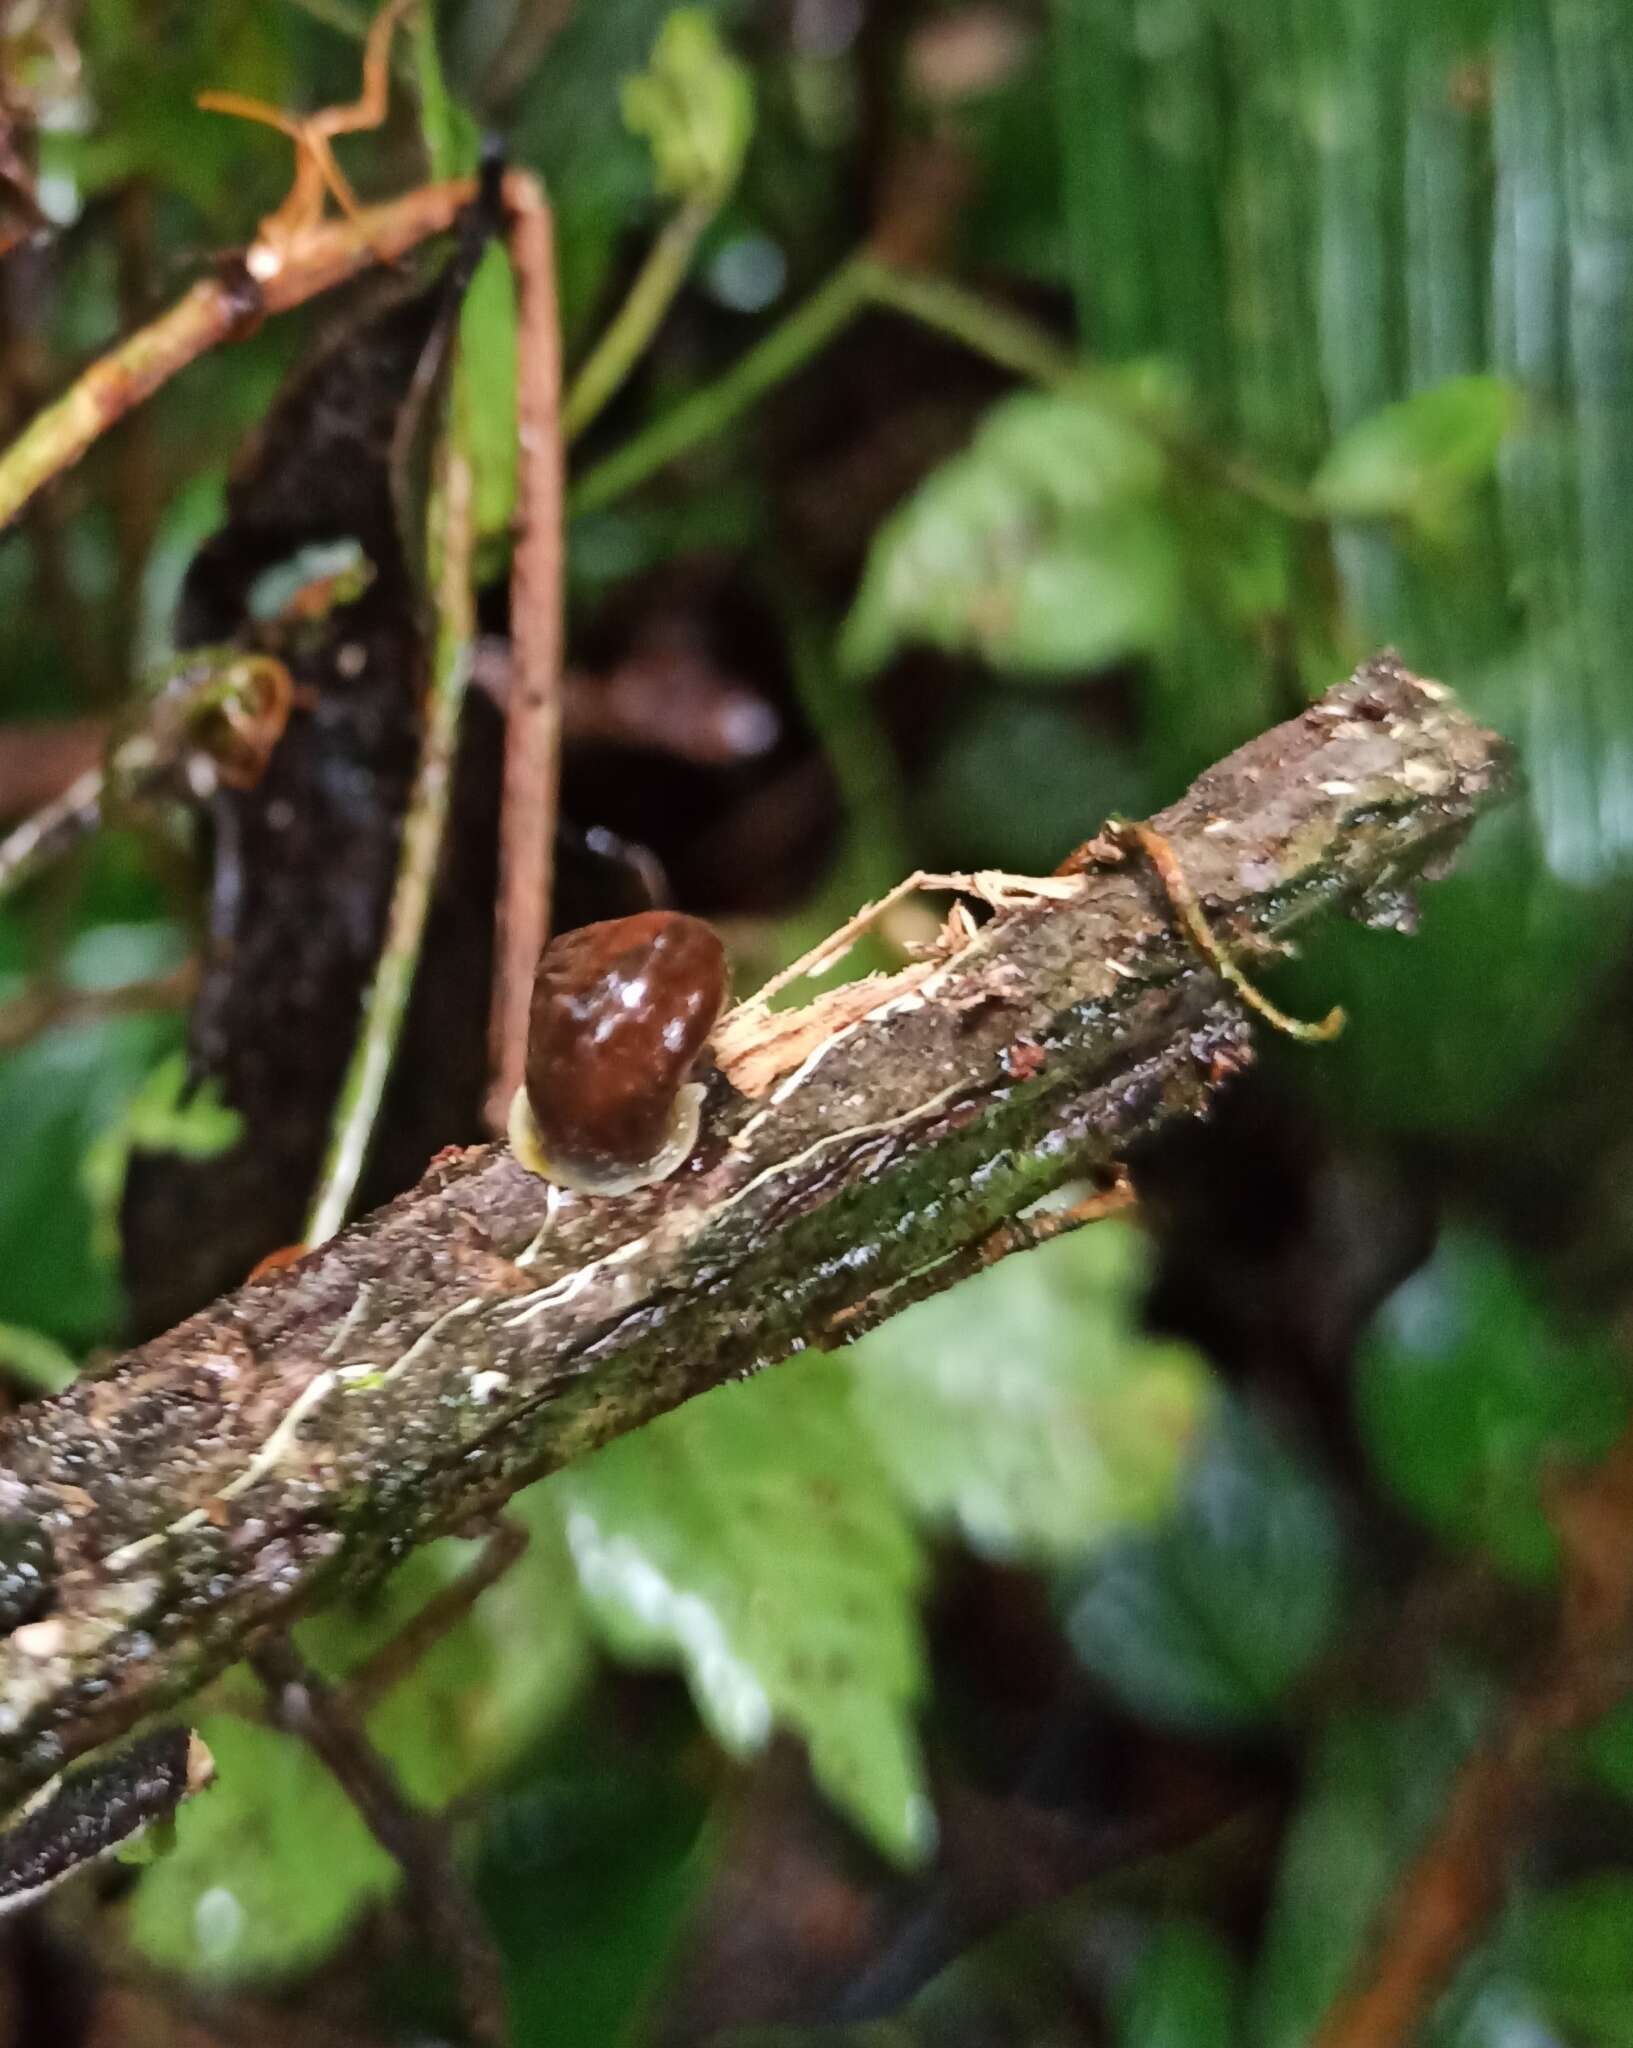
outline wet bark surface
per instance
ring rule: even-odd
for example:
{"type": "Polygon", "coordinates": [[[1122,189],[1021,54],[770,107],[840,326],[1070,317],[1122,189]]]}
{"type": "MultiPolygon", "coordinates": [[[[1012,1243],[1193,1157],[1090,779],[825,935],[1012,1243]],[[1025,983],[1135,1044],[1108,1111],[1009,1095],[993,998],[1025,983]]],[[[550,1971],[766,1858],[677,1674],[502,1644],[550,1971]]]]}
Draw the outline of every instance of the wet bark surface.
{"type": "MultiPolygon", "coordinates": [[[[215,1673],[261,1628],[379,1574],[415,1544],[480,1519],[520,1486],[723,1381],[823,1344],[1065,1182],[1109,1174],[1159,1126],[1200,1112],[1252,1055],[1242,1004],[1183,934],[1159,879],[1136,852],[1095,843],[1048,882],[979,878],[993,914],[804,1034],[752,1004],[726,1020],[698,1149],[674,1179],[622,1199],[555,1195],[497,1146],[440,1155],[414,1189],[299,1263],[238,1290],[59,1398],[18,1413],[0,1433],[0,1517],[49,1541],[49,1593],[0,1643],[0,1799],[10,1797],[215,1673]],[[794,1049],[755,1058],[755,1038],[794,1049]]],[[[1448,696],[1385,659],[1221,763],[1154,821],[1224,942],[1245,962],[1269,955],[1319,912],[1394,913],[1403,887],[1440,871],[1475,817],[1508,787],[1508,753],[1448,696]]]]}

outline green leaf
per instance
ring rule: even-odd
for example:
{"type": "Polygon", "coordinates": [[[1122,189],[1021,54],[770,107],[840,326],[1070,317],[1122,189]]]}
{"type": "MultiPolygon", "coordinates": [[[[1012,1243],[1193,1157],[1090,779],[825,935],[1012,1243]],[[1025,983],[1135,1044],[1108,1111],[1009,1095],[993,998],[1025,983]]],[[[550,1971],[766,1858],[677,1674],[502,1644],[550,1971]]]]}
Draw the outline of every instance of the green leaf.
{"type": "MultiPolygon", "coordinates": [[[[570,1705],[589,1671],[590,1650],[574,1576],[553,1501],[537,1486],[517,1498],[508,1509],[529,1527],[529,1547],[370,1713],[366,1730],[414,1802],[436,1809],[502,1771],[570,1705]]],[[[339,1678],[399,1631],[428,1601],[466,1575],[481,1552],[479,1543],[447,1539],[415,1552],[371,1597],[329,1609],[300,1630],[301,1649],[323,1673],[339,1678]]]]}
{"type": "Polygon", "coordinates": [[[1367,416],[1337,439],[1309,486],[1316,501],[1336,518],[1402,519],[1431,534],[1442,532],[1461,499],[1493,473],[1499,446],[1519,418],[1519,396],[1511,385],[1494,375],[1469,375],[1446,379],[1367,416]]]}
{"type": "Polygon", "coordinates": [[[1530,1903],[1520,1919],[1519,1951],[1524,1976],[1539,2005],[1562,2030],[1596,2048],[1633,2048],[1633,1878],[1619,1872],[1585,1879],[1530,1903]]]}
{"type": "Polygon", "coordinates": [[[922,1570],[919,1546],[848,1406],[849,1376],[835,1361],[810,1359],[740,1386],[723,1387],[617,1442],[552,1480],[586,1599],[603,1639],[620,1657],[681,1664],[706,1724],[733,1755],[752,1755],[780,1724],[805,1738],[815,1780],[895,1859],[909,1863],[926,1853],[933,1835],[911,1716],[924,1679],[914,1598],[922,1570]]]}
{"type": "Polygon", "coordinates": [[[1156,439],[1121,415],[1114,403],[1087,393],[1023,393],[995,404],[967,451],[940,467],[878,532],[842,640],[842,660],[856,676],[875,672],[903,643],[918,642],[979,655],[996,667],[1024,674],[1071,673],[1159,647],[1175,630],[1180,602],[1180,564],[1172,523],[1158,499],[1166,464],[1156,439]]]}
{"type": "MultiPolygon", "coordinates": [[[[138,1890],[133,1936],[146,1955],[165,1966],[224,1979],[283,1977],[320,1962],[368,1904],[394,1890],[398,1875],[325,1767],[299,1741],[227,1713],[199,1723],[217,1761],[217,1782],[208,1797],[181,1809],[176,1848],[138,1890]]],[[[590,1649],[554,1503],[536,1486],[510,1505],[530,1527],[529,1548],[420,1659],[369,1715],[366,1731],[414,1804],[438,1809],[504,1770],[571,1705],[588,1670],[590,1649]]],[[[333,1607],[299,1630],[301,1652],[326,1676],[342,1678],[469,1569],[480,1546],[450,1538],[417,1551],[372,1596],[333,1607]]]]}
{"type": "Polygon", "coordinates": [[[1444,1675],[1430,1701],[1404,1714],[1365,1712],[1341,1716],[1325,1731],[1308,1775],[1305,1799],[1285,1842],[1265,1942],[1254,1977],[1248,2035],[1257,2048],[1305,2048],[1317,2022],[1354,1973],[1379,1911],[1401,1871],[1440,1816],[1451,1775],[1477,1733],[1488,1704],[1482,1691],[1465,1681],[1444,1675]]]}
{"type": "Polygon", "coordinates": [[[1133,1525],[1149,1523],[1169,1510],[1199,1430],[1213,1405],[1209,1375],[1193,1351],[1140,1337],[1134,1325],[1145,1262],[1136,1232],[1108,1222],[1014,1258],[885,1324],[851,1352],[855,1408],[898,1488],[923,1517],[955,1525],[975,1548],[1003,1557],[1074,1557],[1133,1525]]]}
{"type": "Polygon", "coordinates": [[[1629,1408],[1624,1376],[1611,1344],[1600,1335],[1574,1336],[1546,1313],[1507,1254],[1470,1234],[1451,1233],[1443,1241],[1432,1262],[1399,1289],[1381,1311],[1363,1354],[1357,1389],[1359,1420],[1372,1459],[1389,1486],[1440,1534],[1454,1544],[1484,1546],[1501,1566],[1524,1579],[1546,1579],[1554,1568],[1557,1545],[1542,1504],[1547,1473],[1562,1459],[1588,1460],[1606,1451],[1619,1433],[1629,1408]]]}
{"type": "Polygon", "coordinates": [[[461,305],[459,370],[464,386],[462,419],[466,448],[473,470],[473,509],[478,543],[491,551],[508,550],[516,497],[518,452],[516,376],[517,320],[514,280],[504,248],[494,244],[483,255],[461,305]]]}
{"type": "Polygon", "coordinates": [[[737,183],[754,125],[754,89],[749,71],[726,50],[711,16],[700,7],[681,7],[669,15],[658,37],[647,71],[624,82],[620,103],[627,128],[647,141],[653,154],[655,183],[661,194],[715,211],[737,183]]]}
{"type": "Polygon", "coordinates": [[[5,1135],[5,1173],[0,1178],[0,1317],[79,1350],[110,1335],[120,1312],[120,1294],[106,1234],[97,1232],[80,1173],[87,1151],[121,1116],[125,1104],[157,1060],[176,1043],[179,1020],[158,1014],[106,1019],[53,1031],[0,1059],[0,1129],[5,1135]]]}
{"type": "Polygon", "coordinates": [[[1117,2048],[1232,2048],[1243,2039],[1243,1983],[1240,1965],[1216,1934],[1198,1923],[1180,1920],[1161,1925],[1146,1943],[1116,2006],[1114,2039],[1117,2048]]]}
{"type": "Polygon", "coordinates": [[[243,1130],[242,1118],[225,1104],[218,1083],[208,1078],[189,1090],[189,1060],[185,1049],[177,1049],[150,1070],[118,1119],[100,1132],[84,1156],[79,1177],[94,1218],[94,1240],[98,1253],[111,1263],[118,1257],[118,1217],[131,1154],[136,1151],[171,1152],[195,1161],[215,1157],[236,1143],[243,1130]]]}
{"type": "Polygon", "coordinates": [[[129,1927],[134,1944],[157,1966],[222,1981],[286,1979],[327,1955],[364,1908],[394,1891],[398,1870],[369,1832],[345,1793],[307,1747],[295,1738],[229,1714],[202,1716],[198,1728],[216,1760],[214,1787],[177,1811],[175,1849],[144,1872],[135,1890],[129,1927]]]}
{"type": "Polygon", "coordinates": [[[450,179],[472,171],[477,161],[479,137],[475,121],[448,91],[438,40],[437,0],[423,0],[410,17],[411,50],[419,96],[421,130],[432,175],[438,179],[450,179]]]}
{"type": "Polygon", "coordinates": [[[1342,1590],[1340,1542],[1336,1519],[1324,1493],[1257,1422],[1236,1407],[1224,1407],[1205,1451],[1193,1467],[1177,1514],[1159,1533],[1122,1543],[1065,1588],[1065,1623],[1080,1659],[1139,1713],[1203,1731],[1222,1731],[1263,1722],[1326,1645],[1338,1621],[1342,1590]]]}
{"type": "Polygon", "coordinates": [[[696,1723],[687,1713],[644,1715],[637,1749],[626,1731],[594,1720],[601,1702],[592,1699],[551,1747],[541,1766],[488,1802],[482,1817],[482,1850],[477,1879],[482,1910],[503,1957],[506,2004],[515,2044],[548,2043],[550,2048],[608,2048],[645,2039],[640,2016],[651,2009],[675,1960],[683,1964],[703,1889],[713,1874],[723,1832],[708,1825],[706,1791],[685,1752],[696,1743],[696,1723]]]}
{"type": "Polygon", "coordinates": [[[16,1325],[0,1323],[0,1370],[16,1386],[31,1394],[53,1394],[63,1391],[76,1378],[77,1366],[71,1354],[55,1341],[39,1332],[16,1325]]]}

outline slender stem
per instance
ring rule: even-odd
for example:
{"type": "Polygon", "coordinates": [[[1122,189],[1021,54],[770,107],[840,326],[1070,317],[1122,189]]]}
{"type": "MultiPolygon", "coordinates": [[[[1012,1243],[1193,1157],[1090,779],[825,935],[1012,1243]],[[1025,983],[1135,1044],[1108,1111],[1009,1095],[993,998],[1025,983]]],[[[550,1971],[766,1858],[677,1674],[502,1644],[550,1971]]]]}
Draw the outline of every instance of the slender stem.
{"type": "Polygon", "coordinates": [[[523,1523],[501,1516],[477,1558],[459,1578],[439,1589],[405,1625],[347,1675],[336,1696],[343,1709],[361,1724],[387,1695],[416,1669],[423,1658],[468,1614],[480,1596],[506,1574],[528,1549],[529,1532],[523,1523]]]}
{"type": "Polygon", "coordinates": [[[868,268],[869,299],[929,326],[1031,382],[1058,387],[1089,383],[1102,401],[1122,412],[1133,425],[1162,444],[1169,454],[1226,488],[1298,523],[1323,522],[1326,517],[1306,492],[1265,474],[1248,460],[1226,454],[1180,433],[1116,386],[1097,377],[1092,369],[1031,321],[994,305],[951,280],[914,275],[874,261],[868,268]]]}
{"type": "Polygon", "coordinates": [[[1259,471],[1253,464],[1187,440],[1094,371],[1036,323],[999,306],[953,281],[903,271],[864,251],[846,260],[823,285],[712,385],[700,389],[587,472],[569,491],[570,513],[600,510],[693,448],[716,437],[762,396],[804,365],[867,305],[878,306],[926,325],[1025,380],[1058,389],[1093,379],[1096,392],[1180,459],[1230,490],[1254,499],[1282,516],[1305,524],[1324,518],[1307,494],[1259,471]]]}
{"type": "MultiPolygon", "coordinates": [[[[315,21],[358,44],[365,44],[374,17],[367,6],[352,4],[352,0],[289,0],[289,4],[296,7],[315,21]]],[[[392,55],[392,71],[407,84],[418,86],[420,74],[412,42],[398,44],[392,55]]]]}
{"type": "Polygon", "coordinates": [[[433,177],[444,178],[454,175],[458,150],[453,111],[446,84],[437,36],[437,11],[434,0],[418,0],[411,19],[408,53],[418,96],[420,127],[433,177]]]}
{"type": "Polygon", "coordinates": [[[1002,308],[951,280],[902,271],[870,258],[862,259],[863,284],[869,301],[904,315],[947,336],[999,366],[1035,383],[1061,386],[1084,373],[1084,363],[1038,324],[1002,308]]]}
{"type": "Polygon", "coordinates": [[[170,972],[148,979],[101,988],[78,989],[47,981],[0,1005],[0,1053],[12,1051],[47,1029],[164,1009],[184,1010],[196,994],[199,977],[198,962],[189,959],[170,972]]]}
{"type": "Polygon", "coordinates": [[[0,457],[0,528],[11,522],[43,485],[78,462],[98,437],[202,353],[251,330],[263,314],[287,310],[371,266],[395,260],[423,240],[446,230],[475,193],[471,179],[422,188],[391,204],[362,211],[355,219],[323,223],[285,249],[257,241],[239,264],[195,283],[180,301],[90,366],[61,397],[41,411],[0,457]]]}
{"type": "Polygon", "coordinates": [[[1595,1467],[1560,1480],[1550,1507],[1561,1554],[1562,1588],[1556,1637],[1535,1680],[1507,1705],[1466,1756],[1451,1781],[1443,1807],[1413,1859],[1401,1871],[1362,1952],[1354,1980],[1343,1988],[1309,2038],[1313,2048],[1402,2048],[1419,2039],[1427,2016],[1500,1910],[1521,1839],[1542,1801],[1564,1737],[1600,1721],[1626,1693],[1626,1647],[1633,1600],[1633,1429],[1628,1429],[1595,1467]]]}
{"type": "Polygon", "coordinates": [[[853,257],[714,383],[700,389],[587,472],[569,491],[568,510],[575,514],[594,510],[620,497],[694,447],[719,435],[741,414],[810,359],[863,308],[867,300],[865,261],[853,257]]]}
{"type": "Polygon", "coordinates": [[[360,1034],[342,1086],[330,1142],[304,1238],[310,1246],[325,1242],[341,1228],[353,1201],[393,1061],[418,962],[435,879],[447,811],[460,712],[469,671],[475,629],[472,565],[474,538],[471,471],[460,428],[457,376],[452,384],[457,403],[442,442],[437,483],[431,498],[429,540],[437,593],[437,628],[419,764],[404,821],[398,870],[381,953],[365,1000],[360,1034]]]}
{"type": "Polygon", "coordinates": [[[715,208],[694,203],[684,204],[668,221],[649,251],[621,307],[568,387],[561,416],[567,440],[577,439],[615,393],[647,346],[689,273],[698,243],[713,218],[715,208]]]}
{"type": "Polygon", "coordinates": [[[371,17],[367,8],[350,4],[350,0],[291,0],[293,4],[317,21],[359,43],[365,41],[371,17]]]}
{"type": "Polygon", "coordinates": [[[909,276],[864,253],[850,257],[823,284],[717,381],[692,395],[585,474],[569,492],[569,510],[576,514],[596,509],[621,496],[695,446],[714,438],[766,393],[797,371],[869,304],[882,306],[927,324],[1023,377],[1051,384],[1067,381],[1077,369],[1071,354],[1035,325],[950,282],[909,276]]]}
{"type": "Polygon", "coordinates": [[[147,706],[139,725],[114,742],[104,764],[81,772],[64,791],[0,838],[0,900],[61,858],[101,824],[108,805],[141,801],[162,791],[189,753],[213,754],[224,778],[252,781],[284,728],[294,691],[287,672],[277,660],[231,647],[191,649],[149,686],[147,706]]]}
{"type": "Polygon", "coordinates": [[[21,822],[0,840],[0,899],[17,890],[67,854],[82,839],[97,829],[101,822],[105,775],[99,767],[83,771],[64,791],[21,822]]]}
{"type": "Polygon", "coordinates": [[[511,570],[511,654],[501,808],[500,868],[490,1040],[493,1083],[487,1106],[488,1125],[502,1132],[512,1096],[523,1079],[533,972],[548,935],[557,821],[562,702],[564,534],[560,332],[550,209],[536,178],[512,172],[505,183],[509,251],[517,286],[518,529],[511,570]]]}
{"type": "Polygon", "coordinates": [[[372,1834],[403,1873],[410,1904],[427,1937],[436,1944],[453,1969],[468,2037],[483,2048],[500,2048],[508,2040],[501,1967],[494,1944],[456,1864],[445,1826],[410,1803],[391,1769],[347,1712],[333,1690],[299,1658],[285,1635],[266,1638],[249,1652],[249,1661],[266,1688],[277,1724],[306,1743],[329,1769],[372,1834]]]}
{"type": "Polygon", "coordinates": [[[88,369],[63,396],[37,414],[0,459],[0,526],[7,525],[46,482],[78,461],[101,433],[197,356],[252,324],[257,312],[257,294],[211,277],[196,282],[180,301],[88,369]]]}
{"type": "Polygon", "coordinates": [[[838,672],[831,629],[802,607],[785,606],[787,638],[799,704],[817,735],[837,783],[847,838],[825,898],[834,890],[846,905],[883,897],[911,863],[911,851],[903,825],[908,806],[893,751],[880,725],[873,693],[857,690],[838,672]]]}

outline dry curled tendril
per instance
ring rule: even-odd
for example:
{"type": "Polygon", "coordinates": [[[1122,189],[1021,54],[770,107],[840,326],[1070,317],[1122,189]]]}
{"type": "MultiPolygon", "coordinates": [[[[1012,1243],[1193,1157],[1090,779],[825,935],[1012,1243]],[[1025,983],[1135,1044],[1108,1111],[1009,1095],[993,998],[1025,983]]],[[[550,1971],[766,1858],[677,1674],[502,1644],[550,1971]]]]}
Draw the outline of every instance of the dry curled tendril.
{"type": "Polygon", "coordinates": [[[389,51],[396,27],[416,0],[390,0],[369,27],[363,53],[361,88],[358,98],[301,117],[249,96],[229,91],[208,91],[198,95],[198,107],[272,127],[288,137],[295,146],[294,176],[289,192],[280,205],[259,223],[256,239],[245,260],[250,273],[263,283],[278,272],[304,236],[323,221],[326,195],[332,195],[343,214],[356,223],[362,218],[361,206],[333,154],[332,138],[380,127],[389,106],[389,51]]]}
{"type": "Polygon", "coordinates": [[[1277,1006],[1255,986],[1214,933],[1176,854],[1164,835],[1142,822],[1111,820],[1103,833],[1117,847],[1136,846],[1152,867],[1187,937],[1213,970],[1236,992],[1246,1005],[1279,1032],[1302,1043],[1330,1042],[1343,1030],[1346,1020],[1342,1007],[1334,1006],[1323,1019],[1313,1022],[1294,1018],[1277,1006]]]}

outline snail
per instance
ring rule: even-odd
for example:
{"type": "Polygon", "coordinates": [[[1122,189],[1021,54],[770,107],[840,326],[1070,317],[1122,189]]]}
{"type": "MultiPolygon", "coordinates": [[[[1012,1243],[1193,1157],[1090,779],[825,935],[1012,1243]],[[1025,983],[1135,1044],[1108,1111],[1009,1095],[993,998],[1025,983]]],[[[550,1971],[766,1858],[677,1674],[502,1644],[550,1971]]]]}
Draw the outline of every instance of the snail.
{"type": "Polygon", "coordinates": [[[527,1169],[558,1185],[594,1194],[623,1194],[668,1178],[684,1162],[696,1143],[704,1088],[690,1078],[723,1006],[727,977],[724,949],[710,925],[682,912],[651,911],[581,927],[552,940],[539,959],[531,1001],[524,1086],[513,1097],[507,1128],[514,1155],[527,1169]]]}

